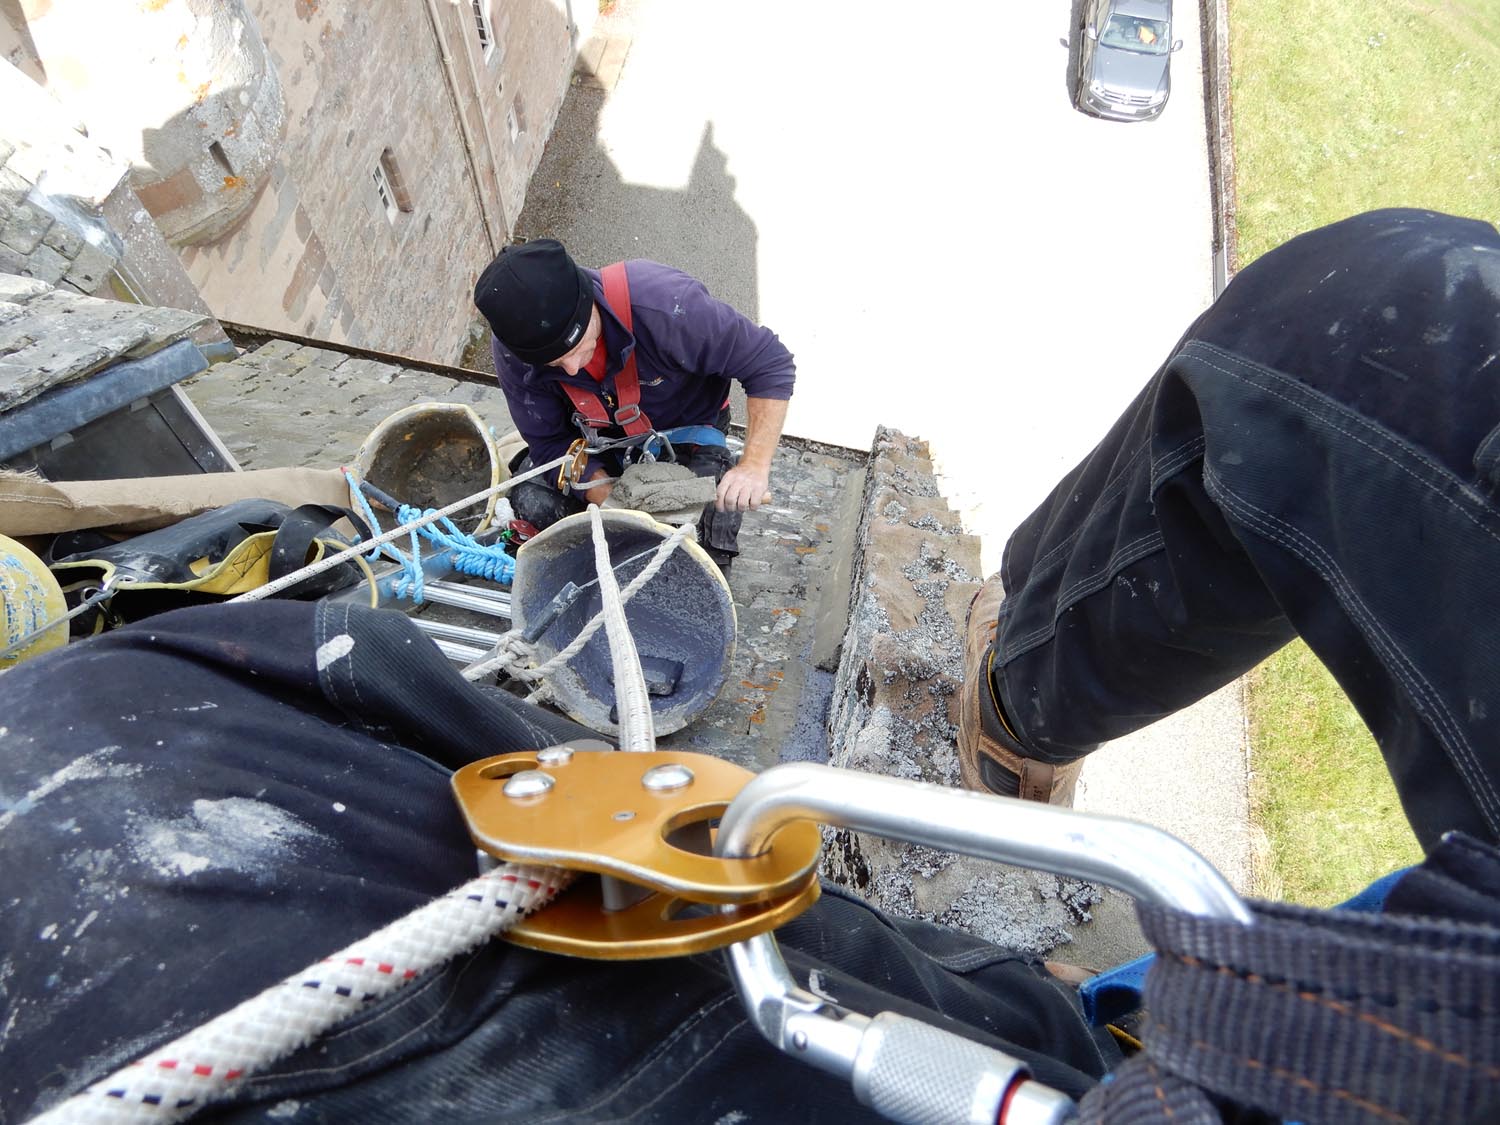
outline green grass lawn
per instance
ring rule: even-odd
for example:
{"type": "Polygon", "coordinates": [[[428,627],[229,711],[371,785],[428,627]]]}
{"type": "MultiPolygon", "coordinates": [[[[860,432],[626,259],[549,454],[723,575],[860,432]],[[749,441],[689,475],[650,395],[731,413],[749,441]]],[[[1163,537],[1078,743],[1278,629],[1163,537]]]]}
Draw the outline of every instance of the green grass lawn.
{"type": "Polygon", "coordinates": [[[1229,0],[1232,105],[1240,266],[1303,230],[1376,207],[1417,205],[1495,221],[1500,218],[1500,3],[1491,0],[1229,0]]]}
{"type": "MultiPolygon", "coordinates": [[[[1237,267],[1300,232],[1372,208],[1416,205],[1494,221],[1500,218],[1500,3],[1495,0],[1229,0],[1232,116],[1236,170],[1237,267]]],[[[1374,878],[1420,856],[1372,740],[1339,689],[1307,648],[1298,642],[1265,664],[1250,680],[1253,817],[1265,840],[1255,893],[1322,906],[1345,898],[1374,878]]]]}
{"type": "Polygon", "coordinates": [[[1249,686],[1249,714],[1252,750],[1251,799],[1255,825],[1264,839],[1256,857],[1254,877],[1256,895],[1324,907],[1346,899],[1380,875],[1420,860],[1421,851],[1407,824],[1374,740],[1334,680],[1300,640],[1288,646],[1252,673],[1249,686]]]}

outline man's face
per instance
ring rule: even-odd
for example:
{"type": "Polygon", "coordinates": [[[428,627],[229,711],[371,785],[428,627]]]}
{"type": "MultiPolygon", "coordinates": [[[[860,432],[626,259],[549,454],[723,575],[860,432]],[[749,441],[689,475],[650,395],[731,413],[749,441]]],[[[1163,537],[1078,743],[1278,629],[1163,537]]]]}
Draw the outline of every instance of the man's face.
{"type": "Polygon", "coordinates": [[[602,326],[600,314],[596,304],[592,309],[588,325],[578,344],[568,352],[548,365],[561,369],[571,376],[576,374],[592,359],[600,338],[602,326]]]}

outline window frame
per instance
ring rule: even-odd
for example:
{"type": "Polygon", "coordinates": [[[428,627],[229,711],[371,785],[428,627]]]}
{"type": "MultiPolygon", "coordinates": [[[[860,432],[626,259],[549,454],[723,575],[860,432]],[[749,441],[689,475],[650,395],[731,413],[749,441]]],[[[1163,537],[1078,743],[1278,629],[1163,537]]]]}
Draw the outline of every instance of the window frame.
{"type": "Polygon", "coordinates": [[[493,20],[490,11],[490,0],[471,0],[471,10],[474,19],[477,37],[479,41],[482,59],[488,64],[496,51],[496,39],[493,20]]]}

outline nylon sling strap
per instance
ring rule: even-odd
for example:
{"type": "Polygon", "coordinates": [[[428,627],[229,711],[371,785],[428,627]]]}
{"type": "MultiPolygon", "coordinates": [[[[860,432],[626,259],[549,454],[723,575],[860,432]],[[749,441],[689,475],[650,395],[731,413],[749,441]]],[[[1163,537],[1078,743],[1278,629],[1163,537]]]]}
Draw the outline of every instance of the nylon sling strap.
{"type": "MultiPolygon", "coordinates": [[[[1246,927],[1137,904],[1144,931],[1159,953],[1147,981],[1145,1051],[1116,1071],[1112,1081],[1091,1092],[1081,1106],[1080,1121],[1160,1121],[1168,1111],[1175,1123],[1223,1120],[1212,1098],[1289,1120],[1327,1122],[1472,1121],[1500,1119],[1500,926],[1493,915],[1482,920],[1462,904],[1482,895],[1493,913],[1500,901],[1482,890],[1500,874],[1500,853],[1456,835],[1438,849],[1466,849],[1444,895],[1413,905],[1419,913],[1370,915],[1257,902],[1255,925],[1246,927]]],[[[1429,881],[1436,851],[1421,871],[1429,881]]]]}
{"type": "MultiPolygon", "coordinates": [[[[575,421],[596,431],[613,423],[618,425],[628,437],[650,432],[653,428],[649,417],[639,409],[640,387],[635,353],[632,347],[615,379],[617,405],[612,418],[598,395],[569,383],[560,384],[576,409],[575,421]]],[[[633,320],[625,264],[621,262],[603,267],[601,271],[605,302],[621,322],[627,333],[633,334],[633,320]]],[[[602,382],[606,361],[602,334],[595,358],[586,369],[596,382],[602,382]]]]}

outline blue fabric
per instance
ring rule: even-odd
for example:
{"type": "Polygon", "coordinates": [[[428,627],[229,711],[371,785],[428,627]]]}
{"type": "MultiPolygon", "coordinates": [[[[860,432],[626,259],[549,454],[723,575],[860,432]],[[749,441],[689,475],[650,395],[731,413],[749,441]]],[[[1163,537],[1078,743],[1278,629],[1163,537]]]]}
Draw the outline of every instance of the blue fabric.
{"type": "MultiPolygon", "coordinates": [[[[713,425],[679,426],[661,433],[674,445],[682,444],[713,445],[727,447],[726,435],[713,425]]],[[[661,451],[662,446],[653,440],[646,444],[654,456],[661,451]]]]}
{"type": "Polygon", "coordinates": [[[1406,876],[1414,868],[1403,868],[1377,879],[1366,888],[1339,905],[1334,909],[1368,913],[1379,913],[1383,911],[1387,897],[1398,882],[1406,876]]]}
{"type": "Polygon", "coordinates": [[[1300,236],[1247,267],[1194,325],[1106,438],[1014,533],[1005,550],[993,683],[1024,746],[1040,761],[1067,762],[1193,702],[1234,679],[1298,634],[1328,667],[1374,734],[1416,836],[1429,850],[1448,829],[1493,842],[1500,833],[1500,634],[1477,623],[1500,621],[1500,457],[1500,235],[1489,224],[1422,211],[1392,210],[1367,214],[1300,236]]]}
{"type": "Polygon", "coordinates": [[[1085,1017],[1092,1027],[1102,1027],[1140,1009],[1148,970],[1155,959],[1155,954],[1147,954],[1099,974],[1080,985],[1079,994],[1085,1017]]]}

